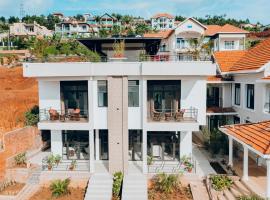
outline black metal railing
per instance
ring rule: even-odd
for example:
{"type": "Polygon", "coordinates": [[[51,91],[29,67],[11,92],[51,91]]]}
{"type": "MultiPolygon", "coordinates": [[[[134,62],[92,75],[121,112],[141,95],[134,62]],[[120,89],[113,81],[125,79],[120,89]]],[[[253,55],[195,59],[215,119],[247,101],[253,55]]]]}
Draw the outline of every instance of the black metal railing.
{"type": "Polygon", "coordinates": [[[161,121],[174,122],[193,121],[197,121],[198,111],[198,109],[194,108],[191,108],[187,109],[156,109],[150,110],[150,116],[148,116],[148,119],[151,121],[157,121],[155,122],[161,121]]]}
{"type": "Polygon", "coordinates": [[[88,122],[88,110],[73,109],[61,110],[51,109],[51,108],[49,109],[40,109],[39,114],[39,116],[40,122],[49,121],[69,122],[77,122],[75,121],[82,122],[88,122]]]}

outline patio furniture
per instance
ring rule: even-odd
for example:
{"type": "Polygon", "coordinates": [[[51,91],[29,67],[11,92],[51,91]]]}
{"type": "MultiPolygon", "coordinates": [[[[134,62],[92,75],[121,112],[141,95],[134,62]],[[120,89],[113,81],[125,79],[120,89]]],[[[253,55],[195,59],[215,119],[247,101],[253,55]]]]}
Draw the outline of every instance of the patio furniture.
{"type": "Polygon", "coordinates": [[[152,112],[153,118],[153,120],[156,121],[160,121],[161,119],[161,113],[159,112],[154,111],[152,112]]]}
{"type": "Polygon", "coordinates": [[[59,118],[61,122],[65,122],[65,114],[61,114],[60,113],[59,118]]]}
{"type": "Polygon", "coordinates": [[[162,148],[160,145],[153,145],[152,148],[152,156],[155,157],[161,158],[162,148]]]}
{"type": "Polygon", "coordinates": [[[178,121],[184,120],[183,119],[183,117],[185,110],[180,110],[180,111],[175,113],[175,120],[178,121]]]}
{"type": "Polygon", "coordinates": [[[166,114],[165,112],[165,121],[169,121],[172,120],[172,116],[173,116],[171,112],[167,112],[166,114]]]}
{"type": "Polygon", "coordinates": [[[75,121],[79,121],[80,119],[80,109],[75,109],[70,115],[70,120],[75,121]]]}
{"type": "Polygon", "coordinates": [[[59,120],[59,114],[55,109],[51,109],[49,110],[50,120],[55,121],[55,120],[59,120]]]}

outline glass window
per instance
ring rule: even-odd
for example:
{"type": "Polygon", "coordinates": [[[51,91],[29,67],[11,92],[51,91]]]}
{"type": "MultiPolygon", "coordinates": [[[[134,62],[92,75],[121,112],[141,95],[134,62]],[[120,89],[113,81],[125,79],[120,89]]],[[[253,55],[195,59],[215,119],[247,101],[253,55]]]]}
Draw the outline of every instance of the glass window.
{"type": "Polygon", "coordinates": [[[264,111],[268,113],[270,113],[270,85],[267,85],[266,87],[265,98],[264,111]]]}
{"type": "Polygon", "coordinates": [[[241,85],[238,83],[236,83],[235,86],[235,97],[234,104],[236,105],[240,105],[241,93],[241,85]]]}
{"type": "Polygon", "coordinates": [[[234,46],[234,41],[225,41],[225,49],[235,49],[234,46]]]}
{"type": "Polygon", "coordinates": [[[181,49],[184,48],[188,48],[189,44],[188,41],[182,38],[177,38],[177,48],[181,49]]]}
{"type": "Polygon", "coordinates": [[[98,80],[98,106],[101,107],[107,107],[108,105],[107,90],[107,81],[105,80],[98,80]]]}
{"type": "Polygon", "coordinates": [[[139,107],[139,81],[137,80],[131,80],[129,81],[128,82],[128,106],[131,107],[139,107]]]}
{"type": "Polygon", "coordinates": [[[254,85],[252,84],[247,84],[246,87],[246,104],[247,108],[254,109],[254,85]]]}

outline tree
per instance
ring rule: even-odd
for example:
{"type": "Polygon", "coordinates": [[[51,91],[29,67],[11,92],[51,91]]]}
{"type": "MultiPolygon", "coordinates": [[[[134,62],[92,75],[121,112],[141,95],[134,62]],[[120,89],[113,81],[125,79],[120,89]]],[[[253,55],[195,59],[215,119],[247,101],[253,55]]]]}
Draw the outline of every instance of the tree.
{"type": "Polygon", "coordinates": [[[11,24],[19,22],[21,20],[17,17],[12,16],[8,19],[8,23],[11,24]]]}
{"type": "Polygon", "coordinates": [[[114,25],[112,29],[112,35],[120,35],[121,31],[121,27],[117,25],[114,25]]]}
{"type": "Polygon", "coordinates": [[[28,126],[36,126],[39,120],[39,107],[37,106],[35,106],[29,110],[25,113],[25,125],[28,126]]]}
{"type": "Polygon", "coordinates": [[[47,22],[46,27],[50,30],[54,30],[55,26],[55,24],[60,23],[60,21],[59,17],[54,16],[51,14],[50,13],[47,17],[47,22]]]}
{"type": "Polygon", "coordinates": [[[6,18],[2,16],[0,18],[0,22],[5,23],[6,23],[6,18]]]}
{"type": "Polygon", "coordinates": [[[102,28],[102,29],[99,30],[99,37],[104,38],[108,37],[109,35],[107,30],[102,28]]]}
{"type": "Polygon", "coordinates": [[[80,14],[76,14],[78,15],[74,16],[75,19],[79,21],[84,21],[84,16],[80,14]]]}
{"type": "Polygon", "coordinates": [[[124,25],[124,26],[128,26],[133,20],[133,17],[129,15],[124,15],[121,20],[124,25]]]}
{"type": "Polygon", "coordinates": [[[119,22],[122,18],[122,15],[118,13],[112,13],[111,17],[112,16],[116,18],[119,22]]]}
{"type": "Polygon", "coordinates": [[[145,24],[137,24],[135,28],[135,33],[138,35],[142,35],[150,31],[151,30],[149,26],[145,24]]]}
{"type": "Polygon", "coordinates": [[[175,20],[178,21],[183,21],[187,18],[182,16],[178,15],[180,16],[175,16],[175,20]]]}

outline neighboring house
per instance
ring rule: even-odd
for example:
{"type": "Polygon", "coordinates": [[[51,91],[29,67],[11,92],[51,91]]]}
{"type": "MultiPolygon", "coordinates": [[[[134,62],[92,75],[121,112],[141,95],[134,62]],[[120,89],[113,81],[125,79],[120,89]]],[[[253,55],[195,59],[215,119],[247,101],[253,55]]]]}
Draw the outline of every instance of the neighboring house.
{"type": "Polygon", "coordinates": [[[208,109],[207,114],[209,118],[208,122],[210,129],[226,124],[258,122],[266,120],[269,120],[270,116],[270,51],[270,37],[249,50],[241,51],[222,51],[213,53],[217,65],[218,77],[209,77],[208,82],[208,93],[207,97],[208,109]],[[226,120],[220,116],[226,116],[226,120]]]}
{"type": "Polygon", "coordinates": [[[49,30],[45,27],[40,25],[35,22],[32,24],[28,24],[21,22],[19,23],[15,23],[10,26],[10,35],[13,36],[52,36],[53,34],[51,30],[49,30]]]}
{"type": "Polygon", "coordinates": [[[244,45],[247,31],[241,29],[228,24],[223,26],[213,25],[204,25],[199,22],[193,18],[188,18],[180,23],[172,30],[162,30],[157,33],[145,34],[144,37],[158,37],[162,38],[159,54],[164,55],[165,52],[173,59],[189,60],[200,59],[202,60],[207,59],[211,56],[211,51],[224,51],[241,50],[246,49],[244,45]],[[203,44],[209,43],[209,49],[203,48],[203,44]],[[210,46],[210,42],[214,43],[210,46]]]}
{"type": "Polygon", "coordinates": [[[113,26],[117,25],[119,26],[122,24],[117,20],[118,19],[112,16],[107,13],[106,13],[100,17],[100,21],[98,22],[101,29],[102,28],[107,30],[111,30],[113,26]]]}
{"type": "Polygon", "coordinates": [[[167,13],[161,13],[157,14],[152,17],[151,18],[151,25],[153,29],[159,30],[163,30],[174,29],[175,21],[175,17],[167,13]]]}
{"type": "MultiPolygon", "coordinates": [[[[24,63],[24,77],[34,77],[38,80],[39,88],[39,97],[40,119],[38,128],[51,136],[51,152],[62,156],[64,161],[75,160],[84,161],[89,164],[91,173],[101,169],[95,169],[95,165],[99,163],[108,164],[109,173],[120,171],[127,173],[134,163],[138,169],[146,173],[150,172],[147,166],[148,158],[152,157],[155,161],[162,161],[165,166],[180,160],[183,156],[192,157],[192,133],[199,131],[199,127],[206,125],[206,97],[207,77],[216,75],[216,65],[210,61],[195,61],[185,62],[181,61],[171,62],[160,62],[154,59],[144,62],[129,60],[131,54],[144,50],[146,55],[155,55],[158,51],[157,46],[162,40],[158,38],[126,38],[127,47],[125,51],[127,62],[121,62],[121,58],[110,58],[111,62],[92,63],[88,62],[82,63],[24,63]]],[[[91,49],[95,49],[109,56],[115,40],[122,40],[117,38],[109,38],[107,39],[81,39],[80,41],[91,49]]]]}
{"type": "Polygon", "coordinates": [[[68,21],[64,21],[59,23],[55,25],[55,32],[56,34],[60,34],[65,37],[72,37],[74,36],[79,37],[77,36],[84,37],[88,37],[95,33],[97,31],[93,28],[95,27],[90,26],[87,22],[74,20],[70,20],[68,21]]]}

